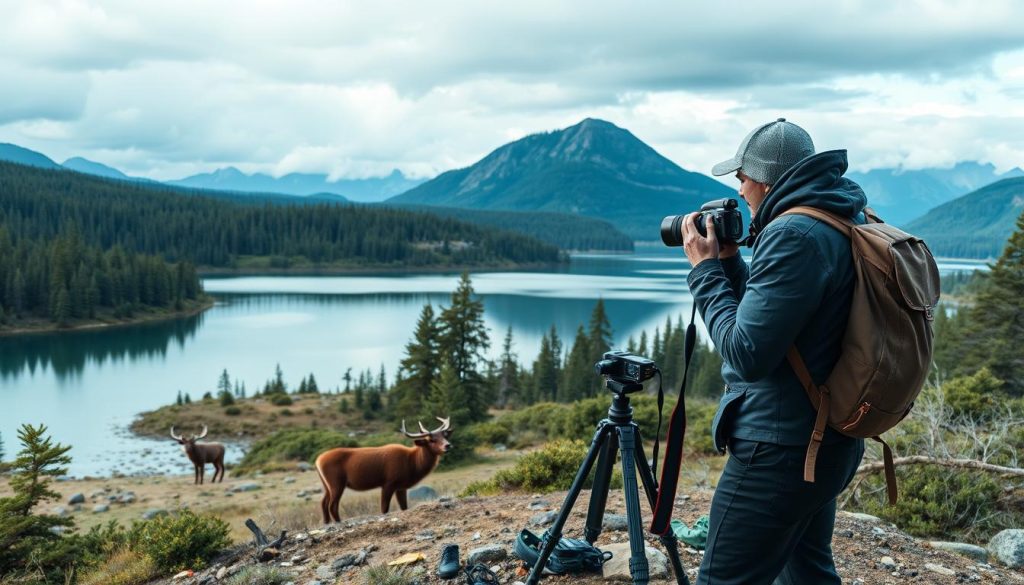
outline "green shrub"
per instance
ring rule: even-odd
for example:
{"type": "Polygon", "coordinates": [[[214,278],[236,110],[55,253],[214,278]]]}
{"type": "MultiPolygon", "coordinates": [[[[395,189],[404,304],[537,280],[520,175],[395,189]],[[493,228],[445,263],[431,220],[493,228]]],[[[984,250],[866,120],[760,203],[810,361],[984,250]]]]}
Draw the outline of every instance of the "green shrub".
{"type": "Polygon", "coordinates": [[[955,416],[963,416],[978,419],[991,415],[995,411],[1002,401],[1002,391],[1003,382],[992,375],[988,368],[982,368],[977,372],[970,376],[954,378],[942,385],[943,398],[955,416]]]}
{"type": "Polygon", "coordinates": [[[229,528],[226,522],[212,515],[200,515],[188,510],[183,510],[177,514],[162,516],[147,521],[135,523],[129,533],[130,546],[152,558],[158,571],[168,573],[179,571],[185,569],[200,569],[205,567],[207,562],[220,551],[229,545],[229,528]]]}
{"type": "MultiPolygon", "coordinates": [[[[1001,529],[1020,526],[1024,521],[1024,511],[1004,500],[1003,486],[995,475],[965,470],[953,470],[943,467],[928,465],[916,465],[898,468],[900,495],[896,506],[888,506],[882,497],[865,499],[862,506],[863,510],[897,524],[902,529],[915,536],[957,540],[984,542],[1001,529]]],[[[884,478],[873,477],[865,482],[867,489],[884,494],[884,478]]]]}
{"type": "Polygon", "coordinates": [[[236,406],[230,406],[224,409],[225,415],[232,416],[236,416],[241,414],[241,409],[236,406]]]}
{"type": "Polygon", "coordinates": [[[235,399],[229,391],[224,391],[222,390],[219,394],[220,405],[226,407],[235,404],[235,399]]]}
{"type": "Polygon", "coordinates": [[[250,566],[243,569],[231,577],[226,581],[226,585],[281,585],[293,580],[292,575],[279,568],[274,567],[250,566]]]}
{"type": "Polygon", "coordinates": [[[291,417],[295,414],[289,409],[288,408],[285,408],[280,412],[281,416],[291,417]]]}
{"type": "Polygon", "coordinates": [[[293,404],[292,398],[288,395],[284,393],[274,393],[271,398],[271,403],[276,406],[289,406],[293,404]]]}
{"type": "Polygon", "coordinates": [[[500,422],[484,422],[471,425],[460,434],[462,439],[468,437],[476,444],[484,445],[487,444],[492,445],[500,443],[507,444],[510,436],[510,429],[504,424],[500,422]]]}
{"type": "Polygon", "coordinates": [[[234,471],[238,473],[244,473],[276,464],[298,461],[312,462],[322,452],[335,447],[358,447],[358,443],[340,432],[323,429],[283,429],[255,443],[245,455],[234,471]]]}
{"type": "MultiPolygon", "coordinates": [[[[472,483],[463,491],[463,495],[491,494],[513,490],[536,492],[548,492],[569,489],[588,450],[588,445],[581,440],[557,440],[545,445],[539,450],[521,456],[512,468],[500,471],[489,481],[472,483]]],[[[617,488],[622,486],[621,468],[617,466],[613,472],[611,487],[617,488]]],[[[593,474],[585,481],[584,488],[592,486],[593,474]]]]}

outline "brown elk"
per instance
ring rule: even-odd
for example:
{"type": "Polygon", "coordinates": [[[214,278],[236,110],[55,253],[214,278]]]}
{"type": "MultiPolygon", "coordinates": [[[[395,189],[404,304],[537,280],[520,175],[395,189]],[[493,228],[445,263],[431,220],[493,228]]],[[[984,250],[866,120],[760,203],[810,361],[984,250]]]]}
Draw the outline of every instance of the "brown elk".
{"type": "Polygon", "coordinates": [[[326,451],[317,457],[315,464],[324,488],[324,494],[321,505],[324,522],[340,521],[338,509],[340,499],[346,487],[360,492],[381,487],[381,513],[388,513],[392,496],[396,497],[401,510],[407,510],[407,490],[417,484],[435,468],[441,455],[449,451],[452,445],[447,441],[451,434],[449,419],[437,418],[443,424],[434,431],[429,431],[420,423],[420,433],[409,433],[402,421],[401,432],[414,440],[415,446],[409,447],[398,444],[390,444],[378,447],[337,448],[326,451]]]}
{"type": "Polygon", "coordinates": [[[203,438],[207,435],[207,428],[205,424],[201,433],[190,438],[175,435],[173,425],[170,429],[170,436],[183,446],[183,450],[195,467],[195,484],[203,484],[206,463],[213,464],[215,471],[211,483],[216,483],[219,472],[221,482],[223,482],[225,446],[219,443],[209,443],[197,444],[196,441],[203,438]]]}

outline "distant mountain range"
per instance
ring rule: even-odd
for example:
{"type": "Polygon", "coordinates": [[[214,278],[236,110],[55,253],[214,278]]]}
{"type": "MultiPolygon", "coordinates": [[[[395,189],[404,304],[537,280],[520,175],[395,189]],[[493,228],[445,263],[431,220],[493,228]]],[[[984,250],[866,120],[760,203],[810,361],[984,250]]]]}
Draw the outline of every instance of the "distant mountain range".
{"type": "Polygon", "coordinates": [[[1001,254],[1007,240],[1014,230],[1017,219],[1024,211],[1024,176],[999,181],[940,205],[906,226],[907,231],[925,240],[934,254],[949,257],[982,258],[996,258],[1001,254]]]}
{"type": "Polygon", "coordinates": [[[665,216],[696,210],[706,200],[737,196],[735,191],[704,175],[684,170],[624,129],[602,120],[587,119],[566,129],[532,135],[500,147],[470,167],[447,172],[387,201],[396,204],[414,204],[498,210],[563,212],[604,219],[637,240],[658,240],[660,220],[665,216]]]}
{"type": "Polygon", "coordinates": [[[993,165],[973,162],[962,162],[949,169],[934,168],[917,170],[887,169],[877,169],[864,173],[849,172],[845,175],[855,181],[863,187],[868,197],[869,203],[886,222],[896,225],[903,225],[923,215],[937,206],[1002,179],[1022,177],[1024,173],[1019,167],[1001,174],[997,173],[993,165]]]}
{"type": "MultiPolygon", "coordinates": [[[[331,182],[326,174],[309,174],[293,173],[276,178],[262,173],[246,174],[233,167],[226,167],[210,173],[198,174],[178,180],[165,181],[166,185],[195,189],[203,189],[244,193],[261,193],[306,196],[312,195],[321,196],[331,195],[331,199],[338,200],[339,194],[342,199],[359,202],[379,202],[421,184],[423,180],[409,178],[396,169],[386,177],[359,179],[341,179],[331,182]]],[[[116,168],[80,157],[72,157],[60,164],[40,153],[12,144],[0,144],[0,160],[42,168],[58,169],[62,168],[91,175],[122,180],[156,182],[149,179],[129,176],[116,168]]]]}
{"type": "Polygon", "coordinates": [[[233,167],[225,167],[210,173],[199,174],[178,180],[167,181],[167,184],[184,187],[249,192],[261,192],[300,195],[306,195],[320,193],[332,193],[342,195],[348,200],[360,202],[378,202],[408,190],[420,184],[424,180],[407,178],[402,172],[395,170],[388,176],[376,178],[358,179],[341,179],[330,181],[327,174],[314,174],[292,173],[278,177],[260,173],[246,174],[233,167]]]}

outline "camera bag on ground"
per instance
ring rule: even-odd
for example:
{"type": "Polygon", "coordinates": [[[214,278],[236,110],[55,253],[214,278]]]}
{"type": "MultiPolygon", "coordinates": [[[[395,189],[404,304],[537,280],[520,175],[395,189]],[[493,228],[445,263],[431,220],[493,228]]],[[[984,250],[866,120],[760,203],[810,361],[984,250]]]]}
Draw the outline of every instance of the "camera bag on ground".
{"type": "Polygon", "coordinates": [[[931,365],[933,349],[933,319],[940,292],[938,268],[930,251],[922,240],[883,222],[869,208],[865,212],[869,223],[859,225],[846,218],[812,207],[799,206],[786,210],[783,214],[802,214],[822,221],[850,238],[856,277],[849,319],[838,361],[823,385],[815,383],[795,345],[788,350],[787,358],[818,413],[805,459],[804,480],[813,483],[816,459],[826,424],[848,436],[874,439],[882,444],[889,503],[896,504],[897,490],[892,451],[880,436],[908,415],[926,380],[931,365]]]}
{"type": "MultiPolygon", "coordinates": [[[[601,572],[604,563],[612,558],[612,553],[608,551],[601,551],[587,541],[562,537],[556,545],[546,564],[545,571],[554,574],[571,574],[587,572],[601,572]]],[[[542,539],[527,529],[523,529],[516,540],[514,547],[515,554],[532,568],[537,562],[544,543],[542,539]]],[[[549,536],[545,532],[545,539],[549,536]]]]}

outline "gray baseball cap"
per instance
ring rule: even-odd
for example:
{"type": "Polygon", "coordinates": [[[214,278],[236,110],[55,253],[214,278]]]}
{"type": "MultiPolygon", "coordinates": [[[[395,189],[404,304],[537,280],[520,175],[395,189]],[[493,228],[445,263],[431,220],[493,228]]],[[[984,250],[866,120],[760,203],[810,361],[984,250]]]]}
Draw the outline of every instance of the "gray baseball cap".
{"type": "Polygon", "coordinates": [[[805,130],[782,117],[775,121],[762,125],[750,132],[740,145],[735,157],[715,165],[712,170],[712,175],[721,176],[740,170],[746,175],[757,182],[774,185],[783,174],[796,163],[806,157],[814,154],[814,147],[811,137],[805,130]]]}

